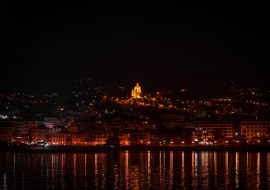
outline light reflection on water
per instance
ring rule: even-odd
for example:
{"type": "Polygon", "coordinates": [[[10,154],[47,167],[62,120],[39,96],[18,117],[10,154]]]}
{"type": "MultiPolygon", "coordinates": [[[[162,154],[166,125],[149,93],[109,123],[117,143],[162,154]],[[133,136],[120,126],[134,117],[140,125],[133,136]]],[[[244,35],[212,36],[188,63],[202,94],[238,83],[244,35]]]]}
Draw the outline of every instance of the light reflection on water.
{"type": "Polygon", "coordinates": [[[149,152],[151,151],[137,152],[123,151],[115,153],[114,152],[93,154],[87,153],[29,153],[14,153],[0,152],[0,189],[270,189],[270,153],[260,152],[252,152],[192,151],[169,151],[149,152]]]}

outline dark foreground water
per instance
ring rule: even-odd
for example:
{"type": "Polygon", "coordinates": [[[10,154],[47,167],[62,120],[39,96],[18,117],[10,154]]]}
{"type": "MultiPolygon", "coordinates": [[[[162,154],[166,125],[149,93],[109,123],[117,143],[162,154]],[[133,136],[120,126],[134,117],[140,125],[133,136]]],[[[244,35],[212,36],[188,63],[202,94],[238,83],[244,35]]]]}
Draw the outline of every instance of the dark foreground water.
{"type": "Polygon", "coordinates": [[[228,152],[196,151],[190,152],[182,151],[138,152],[122,151],[124,152],[90,154],[74,153],[18,153],[0,152],[0,189],[33,189],[37,190],[42,189],[270,189],[270,153],[260,152],[228,152]]]}

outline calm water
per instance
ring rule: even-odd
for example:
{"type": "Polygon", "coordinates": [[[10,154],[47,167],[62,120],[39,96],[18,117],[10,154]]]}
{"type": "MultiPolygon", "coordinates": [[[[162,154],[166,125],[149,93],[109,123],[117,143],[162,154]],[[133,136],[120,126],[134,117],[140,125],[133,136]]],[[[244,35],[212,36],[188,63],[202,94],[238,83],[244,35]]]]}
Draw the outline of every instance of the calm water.
{"type": "Polygon", "coordinates": [[[134,152],[124,151],[119,153],[100,153],[96,154],[68,153],[14,153],[0,152],[0,189],[270,189],[270,153],[226,152],[197,151],[189,152],[162,151],[158,152],[134,152]]]}

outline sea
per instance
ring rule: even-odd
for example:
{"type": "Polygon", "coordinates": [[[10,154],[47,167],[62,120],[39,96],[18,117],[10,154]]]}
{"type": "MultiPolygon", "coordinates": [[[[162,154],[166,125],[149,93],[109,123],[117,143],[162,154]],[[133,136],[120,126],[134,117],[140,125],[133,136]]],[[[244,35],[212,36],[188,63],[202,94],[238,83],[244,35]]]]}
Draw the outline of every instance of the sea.
{"type": "Polygon", "coordinates": [[[27,190],[32,189],[36,190],[47,189],[134,189],[241,189],[270,189],[270,152],[223,151],[125,151],[109,151],[105,153],[54,153],[0,152],[0,189],[7,190],[13,190],[18,189],[27,190]]]}

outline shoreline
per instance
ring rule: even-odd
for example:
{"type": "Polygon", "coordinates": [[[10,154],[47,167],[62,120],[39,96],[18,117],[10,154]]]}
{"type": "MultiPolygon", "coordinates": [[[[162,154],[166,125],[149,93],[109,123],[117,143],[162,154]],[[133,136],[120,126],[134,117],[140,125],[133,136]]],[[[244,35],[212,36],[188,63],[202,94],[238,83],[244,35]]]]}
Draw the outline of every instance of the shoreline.
{"type": "Polygon", "coordinates": [[[38,149],[25,147],[0,147],[0,152],[13,152],[46,153],[103,153],[114,152],[129,151],[133,152],[148,151],[154,152],[165,151],[233,151],[256,152],[270,152],[270,146],[254,145],[250,146],[237,147],[223,146],[164,146],[160,147],[150,146],[121,146],[112,148],[110,147],[88,147],[84,146],[70,147],[67,146],[63,147],[54,147],[38,149]]]}

